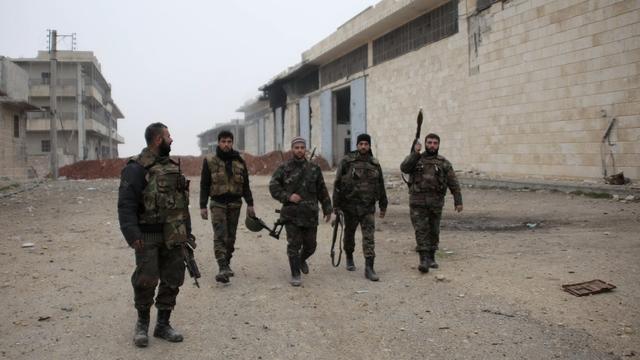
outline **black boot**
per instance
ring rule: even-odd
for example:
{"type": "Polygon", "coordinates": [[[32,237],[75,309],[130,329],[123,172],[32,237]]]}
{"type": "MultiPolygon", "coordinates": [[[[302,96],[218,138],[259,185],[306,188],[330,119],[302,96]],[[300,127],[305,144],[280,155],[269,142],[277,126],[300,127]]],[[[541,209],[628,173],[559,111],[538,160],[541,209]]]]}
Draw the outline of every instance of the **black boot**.
{"type": "Polygon", "coordinates": [[[295,287],[300,286],[302,282],[300,272],[300,257],[298,256],[292,256],[294,257],[289,257],[289,261],[291,270],[291,277],[290,284],[295,287]]]}
{"type": "Polygon", "coordinates": [[[148,347],[148,331],[150,320],[150,309],[145,310],[138,310],[138,319],[135,326],[134,339],[133,337],[134,344],[138,347],[148,347]]]}
{"type": "Polygon", "coordinates": [[[420,263],[418,267],[419,271],[423,273],[427,273],[429,272],[430,262],[428,257],[428,253],[424,251],[423,251],[419,253],[420,259],[420,263]]]}
{"type": "Polygon", "coordinates": [[[440,267],[439,266],[436,262],[435,257],[436,250],[430,250],[428,253],[428,258],[430,262],[430,268],[436,269],[440,267]]]}
{"type": "Polygon", "coordinates": [[[353,253],[346,253],[346,270],[351,271],[355,271],[356,269],[356,268],[353,257],[353,253]]]}
{"type": "Polygon", "coordinates": [[[231,257],[229,256],[227,257],[226,268],[224,269],[226,273],[229,278],[234,276],[235,275],[233,271],[230,267],[230,263],[231,257]]]}
{"type": "Polygon", "coordinates": [[[309,272],[309,268],[305,257],[301,256],[300,259],[300,269],[303,274],[308,274],[309,272]]]}
{"type": "Polygon", "coordinates": [[[365,277],[370,280],[373,281],[378,281],[379,279],[378,275],[375,273],[374,266],[374,257],[366,257],[365,260],[365,277]]]}
{"type": "Polygon", "coordinates": [[[166,340],[170,342],[182,342],[183,338],[182,334],[181,334],[171,327],[169,320],[171,314],[171,310],[158,310],[157,324],[154,330],[154,337],[158,337],[166,340]]]}
{"type": "Polygon", "coordinates": [[[228,271],[230,270],[226,260],[224,259],[220,259],[222,260],[218,260],[219,272],[215,277],[215,281],[223,283],[228,283],[229,281],[228,271]]]}

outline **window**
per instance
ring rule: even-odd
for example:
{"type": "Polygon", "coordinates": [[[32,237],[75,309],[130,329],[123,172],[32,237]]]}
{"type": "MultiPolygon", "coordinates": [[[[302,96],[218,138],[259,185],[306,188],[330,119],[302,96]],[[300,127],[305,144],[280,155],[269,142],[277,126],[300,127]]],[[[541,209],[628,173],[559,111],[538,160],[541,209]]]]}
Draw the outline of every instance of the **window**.
{"type": "Polygon", "coordinates": [[[50,140],[41,140],[41,152],[50,152],[51,148],[50,140]]]}
{"type": "Polygon", "coordinates": [[[18,115],[14,115],[13,128],[14,137],[17,138],[21,137],[20,136],[20,119],[18,115]]]}
{"type": "Polygon", "coordinates": [[[367,67],[367,56],[368,43],[360,47],[320,68],[320,78],[321,86],[323,86],[361,71],[365,70],[367,67]]]}
{"type": "Polygon", "coordinates": [[[458,32],[458,0],[453,0],[403,25],[373,41],[373,64],[376,65],[418,49],[424,46],[438,41],[454,34],[458,32]]]}
{"type": "Polygon", "coordinates": [[[46,85],[50,83],[50,73],[48,72],[42,72],[41,74],[42,84],[46,85]]]}

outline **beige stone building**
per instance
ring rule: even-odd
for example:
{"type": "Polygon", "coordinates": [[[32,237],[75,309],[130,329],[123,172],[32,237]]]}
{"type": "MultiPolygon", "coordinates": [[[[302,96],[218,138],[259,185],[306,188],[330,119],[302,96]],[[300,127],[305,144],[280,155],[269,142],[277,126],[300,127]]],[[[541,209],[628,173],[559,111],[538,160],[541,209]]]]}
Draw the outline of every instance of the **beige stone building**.
{"type": "MultiPolygon", "coordinates": [[[[61,166],[82,160],[118,158],[117,145],[124,143],[124,138],[117,132],[119,119],[125,118],[111,96],[111,86],[103,76],[100,63],[91,51],[58,51],[57,88],[57,111],[59,116],[58,131],[58,162],[61,166]]],[[[49,131],[50,127],[49,111],[29,114],[26,129],[27,152],[29,163],[41,172],[47,173],[51,148],[49,131]]],[[[49,91],[50,87],[50,69],[49,52],[39,51],[37,57],[12,59],[28,73],[29,101],[39,107],[48,110],[50,105],[49,91]]]]}
{"type": "Polygon", "coordinates": [[[266,131],[245,142],[265,143],[265,151],[285,147],[292,136],[302,135],[334,165],[344,153],[355,146],[355,136],[366,131],[373,136],[372,149],[385,169],[397,170],[414,136],[417,111],[422,106],[425,114],[422,135],[436,131],[442,138],[441,153],[451,160],[457,169],[478,171],[498,175],[588,179],[622,171],[633,180],[640,180],[640,1],[618,0],[512,0],[508,1],[482,0],[384,0],[358,14],[327,37],[303,53],[301,62],[278,75],[261,87],[270,109],[263,117],[266,131]]]}
{"type": "Polygon", "coordinates": [[[0,177],[6,177],[14,179],[24,179],[35,175],[28,166],[27,158],[26,125],[28,111],[35,111],[40,109],[28,102],[28,73],[5,57],[0,56],[0,177]]]}

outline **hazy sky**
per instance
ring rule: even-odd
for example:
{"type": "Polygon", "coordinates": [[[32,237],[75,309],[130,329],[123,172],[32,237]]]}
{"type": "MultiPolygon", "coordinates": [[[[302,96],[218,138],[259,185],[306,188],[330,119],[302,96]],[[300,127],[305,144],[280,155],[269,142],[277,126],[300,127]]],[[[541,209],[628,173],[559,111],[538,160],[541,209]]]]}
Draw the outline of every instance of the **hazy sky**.
{"type": "MultiPolygon", "coordinates": [[[[77,33],[77,50],[92,50],[101,64],[103,73],[112,86],[112,96],[126,118],[119,121],[119,132],[125,139],[125,144],[119,146],[120,156],[134,155],[144,146],[143,131],[150,122],[161,121],[169,126],[174,142],[172,154],[199,154],[196,135],[218,123],[242,116],[234,111],[244,102],[258,94],[258,87],[286,68],[299,62],[301,53],[332,33],[339,26],[378,0],[326,0],[178,1],[98,0],[94,1],[0,0],[0,55],[11,57],[33,57],[47,46],[46,29],[57,29],[60,34],[77,33]]],[[[69,44],[59,43],[59,49],[68,49],[69,44]]]]}

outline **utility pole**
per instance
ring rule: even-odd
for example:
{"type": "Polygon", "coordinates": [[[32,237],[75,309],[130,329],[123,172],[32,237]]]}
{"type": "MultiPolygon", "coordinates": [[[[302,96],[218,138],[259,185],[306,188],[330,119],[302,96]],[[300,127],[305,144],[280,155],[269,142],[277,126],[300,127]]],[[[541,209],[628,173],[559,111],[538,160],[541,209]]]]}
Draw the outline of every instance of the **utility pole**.
{"type": "Polygon", "coordinates": [[[57,84],[57,30],[51,30],[50,35],[51,46],[50,47],[50,90],[49,94],[50,100],[50,160],[51,172],[53,180],[58,180],[58,157],[57,134],[57,96],[56,92],[57,84]]]}

